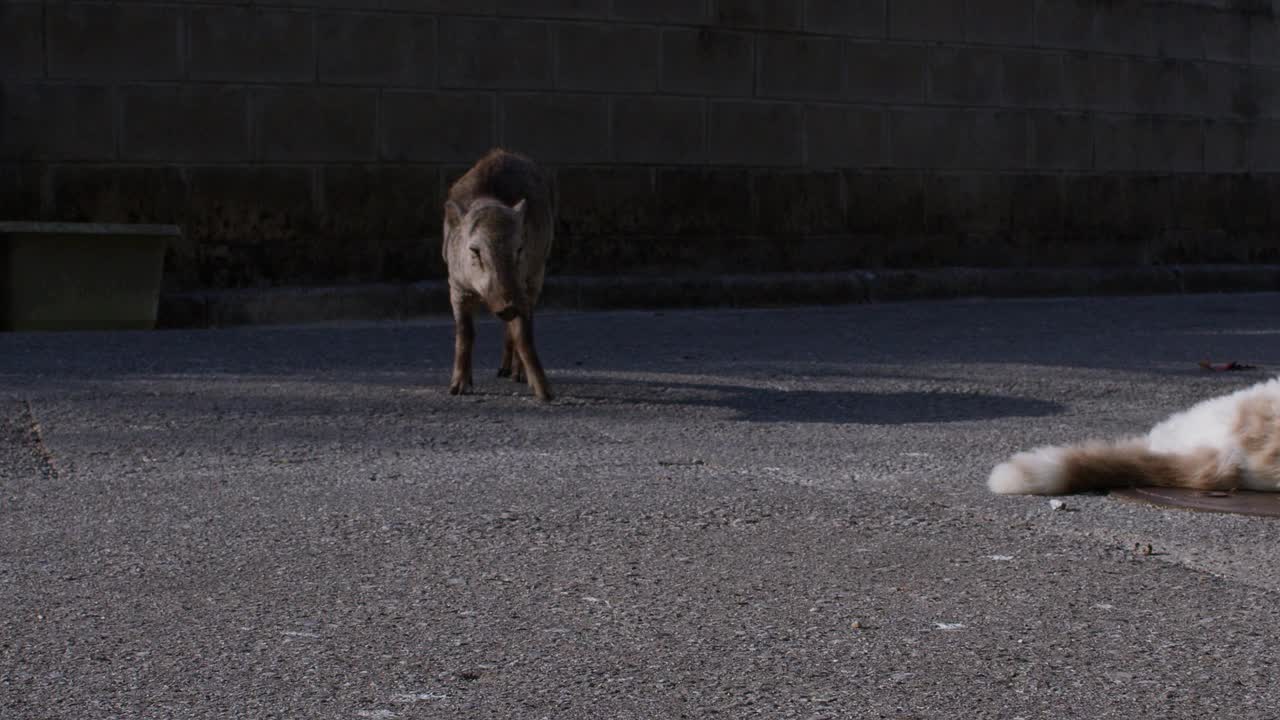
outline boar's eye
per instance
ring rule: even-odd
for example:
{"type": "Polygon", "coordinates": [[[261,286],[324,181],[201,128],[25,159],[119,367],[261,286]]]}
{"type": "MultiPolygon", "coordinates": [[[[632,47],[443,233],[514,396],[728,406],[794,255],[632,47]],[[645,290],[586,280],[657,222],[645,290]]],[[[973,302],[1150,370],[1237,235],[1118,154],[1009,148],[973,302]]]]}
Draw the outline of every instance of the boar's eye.
{"type": "Polygon", "coordinates": [[[469,248],[476,263],[481,263],[482,260],[479,247],[471,247],[469,248]]]}

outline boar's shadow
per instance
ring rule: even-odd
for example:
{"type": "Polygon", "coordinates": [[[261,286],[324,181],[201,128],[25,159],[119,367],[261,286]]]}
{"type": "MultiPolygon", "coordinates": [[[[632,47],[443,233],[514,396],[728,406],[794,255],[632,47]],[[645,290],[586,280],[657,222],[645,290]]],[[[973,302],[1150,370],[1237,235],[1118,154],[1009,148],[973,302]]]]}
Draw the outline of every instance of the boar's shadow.
{"type": "Polygon", "coordinates": [[[586,405],[651,404],[673,408],[685,406],[723,408],[733,411],[737,420],[759,422],[828,423],[885,425],[979,421],[1013,417],[1045,417],[1062,413],[1066,409],[1061,404],[1047,400],[976,392],[921,391],[865,391],[809,389],[787,390],[744,385],[597,379],[584,380],[563,377],[563,398],[569,405],[576,401],[586,405]]]}

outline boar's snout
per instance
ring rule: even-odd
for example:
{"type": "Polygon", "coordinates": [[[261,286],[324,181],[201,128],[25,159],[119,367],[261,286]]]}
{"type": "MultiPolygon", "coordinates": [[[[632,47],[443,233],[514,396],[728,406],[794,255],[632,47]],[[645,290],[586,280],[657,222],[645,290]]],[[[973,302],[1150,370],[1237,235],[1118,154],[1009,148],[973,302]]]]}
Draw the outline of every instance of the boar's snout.
{"type": "Polygon", "coordinates": [[[513,305],[507,305],[507,306],[495,312],[495,315],[505,322],[510,321],[518,315],[518,309],[513,305]]]}

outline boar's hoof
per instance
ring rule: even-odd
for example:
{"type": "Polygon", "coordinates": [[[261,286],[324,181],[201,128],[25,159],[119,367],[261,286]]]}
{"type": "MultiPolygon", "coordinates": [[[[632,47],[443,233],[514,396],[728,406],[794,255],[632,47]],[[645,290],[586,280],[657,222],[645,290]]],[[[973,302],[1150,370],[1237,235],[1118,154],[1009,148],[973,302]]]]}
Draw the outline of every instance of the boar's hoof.
{"type": "Polygon", "coordinates": [[[535,394],[540,401],[545,402],[551,402],[553,399],[553,397],[549,390],[544,390],[540,392],[535,392],[535,394]]]}
{"type": "Polygon", "coordinates": [[[504,377],[510,377],[512,374],[512,370],[508,367],[500,367],[497,372],[497,377],[501,378],[504,377]]]}
{"type": "Polygon", "coordinates": [[[452,395],[457,395],[468,394],[472,388],[472,383],[459,380],[451,383],[449,389],[449,393],[452,395]]]}

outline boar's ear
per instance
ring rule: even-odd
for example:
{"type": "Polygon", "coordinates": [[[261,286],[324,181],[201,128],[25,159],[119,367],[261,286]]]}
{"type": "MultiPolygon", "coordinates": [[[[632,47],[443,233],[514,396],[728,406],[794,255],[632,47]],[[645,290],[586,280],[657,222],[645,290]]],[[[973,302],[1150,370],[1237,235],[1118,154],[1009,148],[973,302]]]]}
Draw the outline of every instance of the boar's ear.
{"type": "Polygon", "coordinates": [[[449,258],[450,247],[456,234],[454,231],[461,225],[462,217],[462,211],[459,205],[451,200],[446,200],[444,207],[444,225],[441,248],[442,257],[448,262],[449,258]]]}
{"type": "Polygon", "coordinates": [[[513,205],[512,208],[518,219],[523,220],[526,208],[526,200],[523,198],[513,205]]]}
{"type": "Polygon", "coordinates": [[[463,212],[460,206],[455,202],[451,200],[446,200],[444,209],[445,211],[445,222],[448,227],[458,227],[461,223],[463,212]]]}

